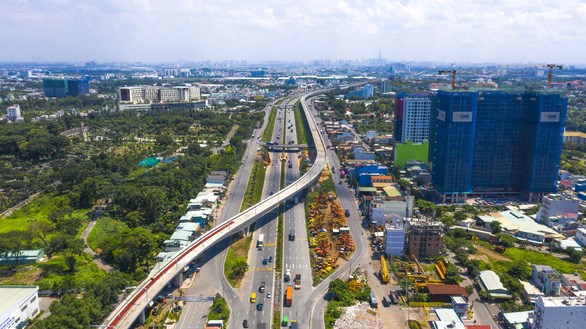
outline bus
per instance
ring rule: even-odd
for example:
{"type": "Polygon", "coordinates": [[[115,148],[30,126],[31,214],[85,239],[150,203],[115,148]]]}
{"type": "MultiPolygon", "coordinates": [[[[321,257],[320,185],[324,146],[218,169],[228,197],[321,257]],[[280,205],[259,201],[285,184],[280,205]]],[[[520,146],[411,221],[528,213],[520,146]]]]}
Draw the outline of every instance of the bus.
{"type": "Polygon", "coordinates": [[[257,243],[257,249],[262,250],[264,242],[264,234],[259,234],[258,240],[257,243]]]}
{"type": "Polygon", "coordinates": [[[256,292],[252,292],[250,299],[250,303],[256,303],[256,292]]]}

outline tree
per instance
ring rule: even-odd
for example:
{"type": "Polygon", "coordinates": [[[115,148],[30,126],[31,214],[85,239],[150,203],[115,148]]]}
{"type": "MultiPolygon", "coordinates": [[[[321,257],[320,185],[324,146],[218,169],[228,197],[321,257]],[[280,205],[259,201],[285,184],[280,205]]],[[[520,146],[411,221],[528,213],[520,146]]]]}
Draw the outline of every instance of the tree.
{"type": "Polygon", "coordinates": [[[49,259],[52,257],[52,252],[51,252],[49,236],[55,229],[55,225],[51,222],[47,221],[36,221],[31,223],[28,227],[28,231],[30,235],[34,238],[38,238],[43,243],[45,251],[49,259]]]}
{"type": "Polygon", "coordinates": [[[520,259],[521,260],[517,260],[509,270],[508,273],[509,274],[515,278],[522,280],[524,280],[528,279],[531,275],[531,268],[527,261],[520,259]]]}
{"type": "Polygon", "coordinates": [[[493,234],[497,234],[501,232],[502,231],[501,224],[501,223],[497,221],[493,221],[490,223],[490,227],[491,229],[493,234]]]}
{"type": "Polygon", "coordinates": [[[0,234],[0,254],[11,254],[15,259],[15,266],[19,265],[22,250],[27,249],[31,244],[31,239],[30,234],[26,231],[15,230],[0,234]]]}
{"type": "Polygon", "coordinates": [[[569,253],[569,260],[574,263],[580,263],[581,260],[583,256],[583,252],[579,250],[575,249],[572,248],[570,252],[569,253]]]}
{"type": "Polygon", "coordinates": [[[460,211],[456,211],[454,215],[454,219],[457,221],[463,221],[467,219],[467,215],[464,212],[460,211]]]}
{"type": "Polygon", "coordinates": [[[508,247],[513,247],[516,240],[517,239],[513,236],[509,234],[503,234],[505,233],[497,235],[497,236],[499,239],[501,244],[505,247],[510,248],[508,247]]]}

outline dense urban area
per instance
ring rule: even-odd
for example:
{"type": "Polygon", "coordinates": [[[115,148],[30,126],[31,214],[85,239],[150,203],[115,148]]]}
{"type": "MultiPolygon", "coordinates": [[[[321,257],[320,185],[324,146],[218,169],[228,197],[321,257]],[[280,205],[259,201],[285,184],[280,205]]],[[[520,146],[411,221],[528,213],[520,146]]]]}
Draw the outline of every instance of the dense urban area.
{"type": "Polygon", "coordinates": [[[0,328],[260,328],[396,328],[473,329],[524,328],[528,329],[583,328],[586,320],[586,134],[586,68],[554,64],[532,65],[492,65],[392,62],[379,58],[352,61],[264,62],[231,61],[187,63],[0,63],[0,297],[0,328]]]}

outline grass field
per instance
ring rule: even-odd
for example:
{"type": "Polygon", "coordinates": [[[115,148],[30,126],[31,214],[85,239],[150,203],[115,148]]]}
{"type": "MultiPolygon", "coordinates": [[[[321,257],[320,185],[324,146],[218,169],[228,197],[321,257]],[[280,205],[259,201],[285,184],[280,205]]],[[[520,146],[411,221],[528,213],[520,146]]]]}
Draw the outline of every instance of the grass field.
{"type": "Polygon", "coordinates": [[[485,246],[476,246],[478,253],[470,257],[484,261],[486,265],[483,269],[491,269],[498,273],[506,273],[514,264],[517,260],[524,260],[531,264],[548,265],[555,269],[561,273],[572,273],[579,272],[582,276],[586,275],[586,264],[583,262],[579,264],[575,264],[546,253],[539,252],[532,250],[516,248],[507,248],[503,254],[498,254],[485,246]]]}
{"type": "Polygon", "coordinates": [[[248,236],[241,238],[230,246],[226,258],[224,271],[226,277],[231,285],[236,288],[240,285],[240,280],[235,280],[229,279],[234,269],[234,266],[240,261],[247,262],[248,258],[248,252],[250,248],[252,241],[252,235],[248,235],[248,236]]]}
{"type": "Polygon", "coordinates": [[[299,144],[308,144],[309,140],[311,145],[314,145],[314,141],[312,139],[311,134],[311,130],[310,130],[306,119],[301,106],[300,103],[297,103],[294,110],[296,126],[297,138],[299,144]]]}
{"type": "MultiPolygon", "coordinates": [[[[63,207],[69,204],[68,198],[64,196],[56,196],[52,194],[49,194],[38,197],[20,209],[15,211],[12,215],[6,218],[0,218],[0,233],[3,233],[16,230],[26,230],[30,223],[43,220],[47,220],[50,213],[63,207]]],[[[88,215],[89,209],[82,209],[80,210],[75,210],[71,213],[73,217],[81,218],[85,223],[89,220],[88,215]]]]}
{"type": "Polygon", "coordinates": [[[40,290],[53,290],[57,287],[61,287],[64,289],[71,287],[86,287],[91,284],[99,281],[105,278],[106,274],[106,271],[100,269],[92,262],[92,258],[87,254],[83,253],[75,258],[77,260],[75,273],[71,274],[67,272],[67,265],[66,265],[63,257],[57,256],[46,263],[38,265],[43,269],[43,276],[40,280],[36,282],[40,290]]]}
{"type": "Polygon", "coordinates": [[[101,217],[96,223],[91,233],[88,237],[88,246],[95,251],[101,244],[104,240],[112,235],[128,228],[123,222],[106,217],[101,217]]]}
{"type": "Polygon", "coordinates": [[[269,121],[264,132],[263,131],[262,140],[264,142],[271,142],[274,127],[277,113],[277,107],[273,106],[270,113],[269,117],[269,121]]]}
{"type": "Polygon", "coordinates": [[[421,144],[407,143],[400,143],[396,144],[395,165],[404,168],[407,162],[411,160],[416,160],[428,163],[428,157],[429,141],[421,144]]]}

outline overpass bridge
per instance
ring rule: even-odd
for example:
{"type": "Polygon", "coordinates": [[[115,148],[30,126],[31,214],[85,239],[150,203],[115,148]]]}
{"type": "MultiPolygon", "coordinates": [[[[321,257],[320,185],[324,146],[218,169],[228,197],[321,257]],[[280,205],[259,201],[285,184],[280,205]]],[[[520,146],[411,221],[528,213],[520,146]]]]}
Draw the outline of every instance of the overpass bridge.
{"type": "Polygon", "coordinates": [[[266,147],[268,151],[278,151],[293,152],[297,152],[302,148],[306,148],[309,146],[306,144],[277,144],[263,143],[265,144],[261,144],[266,147]]]}
{"type": "Polygon", "coordinates": [[[206,250],[216,243],[229,236],[244,229],[254,223],[257,219],[278,207],[280,203],[293,197],[303,190],[313,185],[319,177],[326,164],[326,149],[314,118],[310,113],[306,103],[307,98],[325,91],[315,91],[301,97],[301,103],[310,127],[311,134],[316,146],[316,159],[308,171],[296,181],[271,196],[213,228],[181,250],[165,265],[146,279],[124,299],[104,321],[102,328],[118,329],[131,327],[136,320],[143,322],[145,318],[144,310],[168,283],[181,277],[183,270],[206,250]]]}

